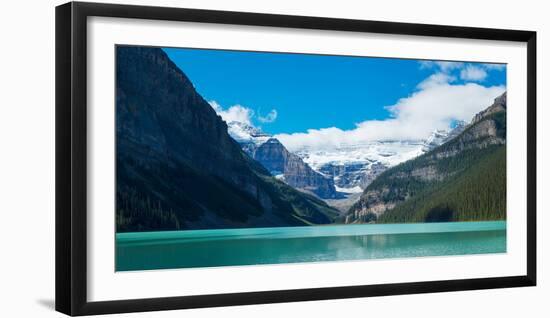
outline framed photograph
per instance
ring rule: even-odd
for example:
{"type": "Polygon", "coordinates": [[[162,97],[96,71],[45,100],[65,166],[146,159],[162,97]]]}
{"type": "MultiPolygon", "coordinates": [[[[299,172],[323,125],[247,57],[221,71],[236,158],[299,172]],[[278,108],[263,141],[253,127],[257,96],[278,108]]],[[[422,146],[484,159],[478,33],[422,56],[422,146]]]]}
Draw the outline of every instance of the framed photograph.
{"type": "Polygon", "coordinates": [[[56,309],[68,316],[451,291],[536,285],[536,32],[525,31],[155,7],[71,2],[56,8],[56,309]]]}

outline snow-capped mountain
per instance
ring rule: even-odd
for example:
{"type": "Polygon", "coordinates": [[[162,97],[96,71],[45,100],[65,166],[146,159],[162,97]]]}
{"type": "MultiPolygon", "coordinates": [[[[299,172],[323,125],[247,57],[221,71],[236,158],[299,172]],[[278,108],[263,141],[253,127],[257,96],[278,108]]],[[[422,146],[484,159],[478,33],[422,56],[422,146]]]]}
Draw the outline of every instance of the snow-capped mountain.
{"type": "Polygon", "coordinates": [[[430,136],[424,140],[400,141],[377,141],[340,147],[321,151],[317,150],[303,149],[295,153],[315,170],[325,175],[333,178],[337,191],[353,193],[365,188],[380,174],[387,169],[398,164],[414,158],[427,152],[459,135],[466,127],[468,123],[460,121],[455,123],[454,128],[450,130],[434,130],[430,136]]]}
{"type": "Polygon", "coordinates": [[[233,139],[239,143],[244,151],[252,157],[255,150],[261,145],[271,138],[271,135],[265,133],[260,129],[243,122],[232,121],[232,122],[227,123],[228,127],[228,132],[233,139]]]}
{"type": "Polygon", "coordinates": [[[334,199],[341,196],[336,190],[334,184],[333,179],[322,174],[314,170],[298,156],[289,152],[279,140],[263,132],[259,129],[251,126],[245,123],[237,122],[230,122],[228,125],[228,131],[232,138],[238,142],[246,153],[261,164],[274,176],[278,179],[297,189],[315,194],[319,197],[325,199],[334,199]]]}
{"type": "MultiPolygon", "coordinates": [[[[452,130],[434,130],[430,136],[424,140],[394,141],[374,141],[366,143],[351,144],[322,150],[314,150],[305,148],[294,152],[301,160],[315,171],[325,177],[333,180],[336,191],[347,193],[356,193],[367,187],[377,176],[387,169],[401,163],[414,158],[434,148],[455,137],[464,130],[466,123],[462,122],[457,122],[452,130]]],[[[240,122],[230,122],[228,125],[230,134],[252,158],[256,158],[255,151],[273,137],[259,129],[240,122]]]]}
{"type": "Polygon", "coordinates": [[[303,149],[295,153],[299,156],[315,170],[320,172],[325,175],[333,178],[336,186],[343,192],[356,192],[360,189],[364,189],[369,184],[381,173],[389,167],[413,158],[423,153],[422,149],[424,145],[424,141],[374,141],[372,142],[352,145],[326,150],[321,150],[312,151],[308,149],[303,149]]]}
{"type": "Polygon", "coordinates": [[[422,151],[427,152],[448,141],[454,138],[460,134],[466,128],[467,124],[465,121],[457,121],[454,126],[451,130],[436,130],[425,140],[424,145],[422,151]]]}
{"type": "Polygon", "coordinates": [[[445,130],[436,130],[431,133],[431,134],[425,141],[422,150],[425,152],[429,151],[433,149],[442,144],[444,140],[446,140],[449,134],[449,131],[445,130]]]}

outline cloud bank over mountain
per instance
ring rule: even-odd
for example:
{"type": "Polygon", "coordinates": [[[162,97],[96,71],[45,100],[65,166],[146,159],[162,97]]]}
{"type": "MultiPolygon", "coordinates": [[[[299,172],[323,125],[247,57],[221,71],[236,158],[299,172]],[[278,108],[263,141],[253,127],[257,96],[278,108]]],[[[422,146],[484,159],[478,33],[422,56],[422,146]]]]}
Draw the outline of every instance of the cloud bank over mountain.
{"type": "Polygon", "coordinates": [[[262,115],[259,111],[257,112],[250,108],[239,104],[233,105],[227,108],[225,108],[216,101],[212,100],[208,102],[216,112],[216,113],[222,117],[222,119],[228,123],[233,122],[238,122],[246,124],[254,127],[253,121],[256,120],[261,123],[271,123],[275,121],[278,117],[278,113],[276,109],[273,109],[265,115],[262,115]]]}
{"type": "MultiPolygon", "coordinates": [[[[486,86],[482,84],[492,72],[500,72],[506,69],[504,64],[492,64],[434,61],[419,61],[419,70],[429,70],[433,72],[418,83],[414,91],[407,96],[399,99],[393,104],[384,107],[390,113],[388,118],[380,120],[366,120],[355,123],[355,128],[346,130],[336,127],[312,128],[304,132],[282,133],[274,135],[289,151],[297,151],[301,149],[311,149],[316,150],[331,149],[375,141],[400,140],[422,140],[426,138],[436,129],[447,129],[456,121],[469,121],[475,114],[481,110],[480,106],[492,104],[494,98],[502,94],[505,90],[505,85],[491,86],[486,86]]],[[[270,124],[279,118],[276,108],[263,115],[249,107],[238,104],[225,108],[215,101],[210,101],[210,106],[227,122],[241,122],[251,126],[258,124],[270,124]]],[[[345,111],[345,105],[333,105],[335,107],[345,111]]]]}
{"type": "Polygon", "coordinates": [[[291,151],[296,151],[304,148],[321,150],[366,142],[389,140],[420,140],[425,138],[435,129],[448,129],[452,123],[458,120],[469,121],[477,112],[481,110],[480,106],[492,104],[494,98],[502,94],[505,90],[505,86],[484,86],[479,83],[488,75],[488,71],[501,71],[503,68],[494,64],[481,64],[476,66],[459,62],[441,62],[423,61],[419,63],[421,69],[429,68],[435,70],[432,74],[419,83],[413,93],[406,97],[401,98],[394,104],[385,107],[390,113],[389,119],[379,120],[368,120],[356,123],[354,129],[345,130],[335,127],[330,127],[319,129],[311,129],[304,132],[285,134],[279,134],[275,136],[291,151]]]}

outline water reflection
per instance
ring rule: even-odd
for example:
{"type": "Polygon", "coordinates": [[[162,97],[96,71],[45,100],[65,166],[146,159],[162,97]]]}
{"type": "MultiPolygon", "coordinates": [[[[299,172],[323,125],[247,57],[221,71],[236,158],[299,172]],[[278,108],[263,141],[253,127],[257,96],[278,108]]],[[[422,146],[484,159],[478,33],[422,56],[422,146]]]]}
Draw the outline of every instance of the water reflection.
{"type": "Polygon", "coordinates": [[[493,230],[483,231],[437,233],[388,234],[308,237],[286,237],[278,238],[271,236],[267,238],[261,235],[244,238],[229,237],[212,240],[179,239],[117,243],[117,271],[137,270],[242,265],[329,261],[406,257],[473,254],[484,253],[500,253],[506,251],[506,230],[493,230]]]}

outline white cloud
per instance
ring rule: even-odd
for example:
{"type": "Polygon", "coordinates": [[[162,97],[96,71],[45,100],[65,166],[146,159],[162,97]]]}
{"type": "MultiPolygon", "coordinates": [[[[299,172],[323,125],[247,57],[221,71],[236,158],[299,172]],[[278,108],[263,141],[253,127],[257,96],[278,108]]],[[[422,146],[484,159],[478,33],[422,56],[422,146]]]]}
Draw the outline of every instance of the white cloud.
{"type": "Polygon", "coordinates": [[[357,123],[355,129],[345,130],[334,127],[319,129],[311,129],[304,133],[280,134],[275,136],[291,151],[295,151],[306,148],[319,150],[366,142],[385,140],[421,140],[427,137],[434,129],[447,129],[454,120],[464,120],[469,122],[476,113],[492,104],[493,99],[504,92],[505,88],[501,86],[486,87],[474,83],[458,84],[452,85],[453,78],[436,73],[418,85],[418,91],[407,97],[400,99],[393,105],[386,107],[394,117],[384,120],[369,120],[357,123]]]}
{"type": "Polygon", "coordinates": [[[417,85],[417,88],[422,89],[427,89],[431,87],[449,83],[456,81],[456,77],[443,73],[439,72],[441,73],[434,73],[424,80],[417,85]]]}
{"type": "Polygon", "coordinates": [[[490,63],[486,63],[482,65],[484,66],[483,67],[488,70],[494,70],[501,71],[506,69],[506,64],[490,63]]]}
{"type": "Polygon", "coordinates": [[[460,77],[462,80],[469,81],[481,81],[485,80],[487,76],[487,73],[483,68],[475,66],[469,65],[460,71],[460,77]]]}
{"type": "Polygon", "coordinates": [[[422,60],[418,62],[420,66],[420,69],[429,69],[434,67],[435,65],[434,61],[424,61],[422,60]]]}
{"type": "Polygon", "coordinates": [[[217,112],[215,113],[218,113],[223,110],[222,106],[216,101],[214,100],[210,100],[212,101],[208,101],[208,102],[212,108],[217,112]]]}
{"type": "Polygon", "coordinates": [[[278,115],[277,110],[273,109],[266,115],[262,117],[259,113],[257,117],[260,122],[263,123],[270,123],[274,122],[277,118],[278,115]]]}
{"type": "Polygon", "coordinates": [[[237,104],[230,107],[224,110],[220,104],[215,101],[209,101],[209,103],[216,112],[217,114],[221,116],[223,120],[229,123],[233,121],[242,122],[252,126],[252,118],[254,115],[254,111],[251,109],[241,105],[237,104]]]}
{"type": "Polygon", "coordinates": [[[462,62],[439,61],[421,61],[419,62],[421,70],[422,69],[438,68],[443,72],[448,72],[453,70],[456,69],[462,68],[465,64],[462,62]]]}
{"type": "Polygon", "coordinates": [[[487,76],[487,71],[502,71],[506,69],[506,64],[494,63],[471,63],[459,62],[437,61],[419,61],[420,69],[434,69],[439,72],[448,74],[452,73],[456,71],[460,73],[460,78],[466,81],[480,81],[484,80],[487,76]]]}
{"type": "Polygon", "coordinates": [[[272,123],[277,119],[278,113],[276,109],[272,109],[269,113],[264,116],[256,114],[254,110],[248,107],[238,104],[228,107],[230,108],[225,109],[216,101],[213,100],[208,102],[211,106],[222,119],[228,123],[233,121],[240,122],[247,124],[254,127],[253,120],[254,118],[263,123],[272,123]]]}
{"type": "MultiPolygon", "coordinates": [[[[492,104],[494,98],[505,92],[505,86],[494,86],[488,87],[475,83],[483,80],[488,76],[487,71],[506,69],[504,64],[489,64],[435,61],[421,61],[420,68],[432,68],[435,72],[419,83],[416,87],[416,91],[409,96],[398,100],[394,105],[385,106],[392,116],[386,120],[369,120],[357,123],[353,129],[345,130],[335,127],[329,127],[318,129],[310,129],[305,132],[288,134],[279,134],[275,136],[291,151],[295,151],[305,148],[320,150],[367,142],[387,140],[424,140],[434,129],[448,129],[453,121],[462,120],[469,122],[476,113],[492,104]],[[465,82],[457,82],[458,77],[465,82]]],[[[277,119],[279,113],[274,109],[264,116],[256,113],[250,108],[240,105],[235,105],[225,109],[212,100],[210,104],[225,121],[238,121],[253,125],[253,119],[261,123],[270,123],[277,119]]]]}

